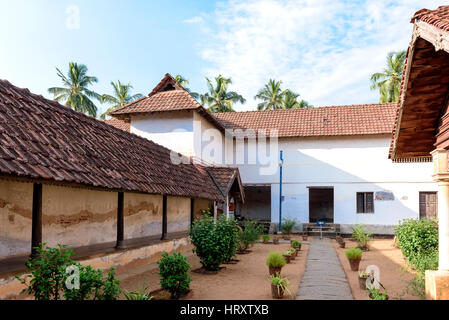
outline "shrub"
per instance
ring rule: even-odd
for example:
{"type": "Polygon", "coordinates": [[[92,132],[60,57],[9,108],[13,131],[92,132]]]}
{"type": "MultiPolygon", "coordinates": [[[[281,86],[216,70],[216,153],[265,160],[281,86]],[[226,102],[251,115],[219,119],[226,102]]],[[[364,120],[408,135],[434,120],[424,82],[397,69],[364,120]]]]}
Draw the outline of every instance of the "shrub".
{"type": "Polygon", "coordinates": [[[368,233],[365,231],[365,227],[362,225],[356,225],[356,226],[352,228],[353,232],[352,237],[357,241],[358,247],[362,249],[363,250],[368,250],[368,245],[369,241],[371,238],[372,234],[368,233]]]}
{"type": "Polygon", "coordinates": [[[65,249],[68,246],[60,245],[56,248],[46,247],[46,243],[42,243],[40,248],[36,248],[39,256],[27,262],[27,266],[31,269],[31,274],[23,278],[17,277],[21,283],[26,284],[26,278],[32,278],[28,286],[22,291],[34,296],[35,300],[59,300],[61,292],[66,300],[85,300],[89,299],[98,300],[115,300],[118,296],[120,292],[118,285],[120,281],[115,278],[115,269],[111,268],[105,279],[101,269],[94,269],[90,266],[84,266],[79,263],[72,260],[73,251],[65,249]],[[66,282],[71,274],[66,272],[68,266],[73,266],[78,270],[79,280],[79,288],[67,289],[66,282]]]}
{"type": "Polygon", "coordinates": [[[224,256],[223,258],[223,262],[227,262],[231,261],[234,256],[235,258],[236,251],[239,244],[239,229],[237,225],[238,222],[235,220],[229,220],[222,216],[218,218],[216,226],[216,232],[222,235],[222,240],[223,252],[224,256]]]}
{"type": "Polygon", "coordinates": [[[22,278],[15,276],[22,283],[28,286],[20,292],[35,296],[35,300],[58,300],[63,289],[66,276],[65,272],[66,268],[74,263],[71,258],[73,251],[71,250],[63,250],[68,246],[58,245],[58,248],[47,247],[46,243],[42,243],[40,247],[35,249],[37,250],[38,256],[30,260],[26,264],[32,273],[22,278]],[[27,285],[26,280],[31,277],[30,283],[27,285]]]}
{"type": "Polygon", "coordinates": [[[398,246],[404,255],[415,268],[414,264],[421,258],[426,255],[434,255],[438,250],[438,222],[433,220],[423,219],[407,219],[400,222],[398,226],[395,227],[395,235],[398,242],[398,246]]]}
{"type": "Polygon", "coordinates": [[[200,258],[200,262],[206,270],[213,271],[219,270],[221,264],[229,259],[232,250],[230,248],[234,245],[229,242],[236,240],[233,236],[235,230],[233,225],[231,230],[227,229],[232,227],[227,221],[225,217],[219,217],[215,223],[214,218],[206,214],[205,216],[195,220],[189,234],[190,234],[191,242],[195,247],[193,251],[200,258]]]}
{"type": "Polygon", "coordinates": [[[239,252],[245,252],[251,244],[253,244],[259,239],[260,235],[263,231],[263,225],[259,224],[257,221],[253,220],[251,221],[246,221],[243,226],[243,230],[238,233],[238,240],[239,242],[237,250],[239,252]]]}
{"type": "Polygon", "coordinates": [[[297,222],[295,219],[288,218],[284,218],[282,221],[282,233],[287,235],[291,234],[294,227],[296,226],[297,222]]]}
{"type": "Polygon", "coordinates": [[[266,264],[267,266],[276,268],[283,267],[285,266],[287,262],[283,255],[279,252],[275,251],[271,251],[269,254],[268,258],[266,260],[266,264]]]}
{"type": "Polygon", "coordinates": [[[347,249],[345,252],[346,257],[350,260],[358,260],[362,258],[363,253],[361,249],[359,248],[349,248],[351,249],[347,249]]]}
{"type": "Polygon", "coordinates": [[[268,242],[270,240],[270,236],[268,235],[262,235],[262,239],[264,242],[268,242]]]}
{"type": "Polygon", "coordinates": [[[302,246],[302,243],[300,241],[294,240],[291,242],[291,244],[293,247],[297,246],[295,247],[299,246],[302,246]]]}
{"type": "Polygon", "coordinates": [[[182,295],[189,291],[191,279],[188,272],[191,266],[187,261],[186,257],[179,253],[173,253],[173,255],[169,255],[168,253],[163,253],[161,259],[157,263],[159,267],[160,283],[162,288],[170,292],[171,296],[171,299],[178,299],[182,295]]]}

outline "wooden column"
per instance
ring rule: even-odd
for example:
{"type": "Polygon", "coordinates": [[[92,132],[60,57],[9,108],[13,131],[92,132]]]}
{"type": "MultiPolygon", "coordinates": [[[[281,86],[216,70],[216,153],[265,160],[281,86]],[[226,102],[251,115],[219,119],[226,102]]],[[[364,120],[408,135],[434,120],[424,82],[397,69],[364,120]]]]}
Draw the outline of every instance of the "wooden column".
{"type": "Polygon", "coordinates": [[[191,222],[190,224],[192,225],[194,221],[194,198],[191,198],[190,205],[190,222],[191,222]]]}
{"type": "Polygon", "coordinates": [[[116,248],[119,249],[123,249],[124,247],[124,193],[119,191],[118,195],[117,208],[117,239],[116,248]]]}
{"type": "Polygon", "coordinates": [[[163,197],[162,216],[162,235],[161,240],[162,240],[166,239],[167,233],[167,197],[165,194],[163,197]]]}
{"type": "Polygon", "coordinates": [[[37,249],[36,251],[35,247],[40,247],[42,240],[42,184],[34,183],[33,188],[32,216],[32,232],[31,249],[31,253],[30,258],[34,258],[38,256],[37,249]]]}

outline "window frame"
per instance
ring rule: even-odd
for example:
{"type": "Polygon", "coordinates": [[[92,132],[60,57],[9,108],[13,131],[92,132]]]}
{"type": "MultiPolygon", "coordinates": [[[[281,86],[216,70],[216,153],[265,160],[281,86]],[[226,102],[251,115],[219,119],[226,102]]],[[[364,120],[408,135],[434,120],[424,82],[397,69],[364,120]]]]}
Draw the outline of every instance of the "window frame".
{"type": "Polygon", "coordinates": [[[374,192],[370,191],[366,191],[368,192],[356,192],[356,214],[373,214],[375,213],[374,198],[374,192]],[[367,200],[367,196],[369,193],[372,197],[372,210],[368,210],[371,208],[366,204],[370,202],[368,201],[367,200]],[[359,195],[363,195],[363,201],[362,205],[363,207],[362,211],[359,210],[359,195]]]}

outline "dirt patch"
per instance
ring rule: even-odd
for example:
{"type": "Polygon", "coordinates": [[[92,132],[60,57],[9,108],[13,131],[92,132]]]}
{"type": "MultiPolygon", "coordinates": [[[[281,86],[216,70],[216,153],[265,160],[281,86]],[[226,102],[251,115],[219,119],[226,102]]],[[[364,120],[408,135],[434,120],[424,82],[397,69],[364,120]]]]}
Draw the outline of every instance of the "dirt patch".
{"type": "MultiPolygon", "coordinates": [[[[420,297],[409,294],[405,292],[408,283],[414,276],[404,269],[406,263],[400,250],[396,248],[392,239],[376,239],[371,241],[369,245],[370,251],[363,251],[363,256],[359,268],[362,272],[367,266],[374,265],[378,267],[380,271],[380,281],[385,288],[387,288],[390,299],[419,300],[420,297]]],[[[346,244],[346,248],[339,248],[338,244],[334,241],[334,246],[344,270],[350,286],[353,297],[357,300],[368,300],[368,291],[360,289],[358,281],[358,272],[351,271],[349,263],[344,252],[349,248],[356,246],[356,242],[349,239],[345,239],[346,244]]]]}
{"type": "MultiPolygon", "coordinates": [[[[267,244],[258,243],[251,247],[251,253],[243,255],[238,255],[239,262],[235,264],[227,264],[225,269],[216,274],[201,274],[189,272],[192,279],[191,286],[191,293],[183,299],[202,300],[261,300],[272,299],[271,292],[271,284],[269,278],[268,268],[264,263],[270,251],[277,251],[284,252],[290,247],[290,243],[281,243],[275,245],[271,243],[267,244]]],[[[120,287],[129,291],[137,290],[144,282],[152,292],[160,288],[157,264],[153,264],[127,271],[126,274],[119,274],[119,278],[122,280],[120,287]]],[[[301,250],[295,260],[285,266],[282,270],[282,275],[286,277],[290,280],[293,297],[285,296],[284,299],[294,299],[306,265],[306,261],[309,245],[304,243],[301,250]]],[[[184,252],[187,256],[189,262],[192,266],[192,270],[202,268],[198,258],[190,252],[184,252]]]]}

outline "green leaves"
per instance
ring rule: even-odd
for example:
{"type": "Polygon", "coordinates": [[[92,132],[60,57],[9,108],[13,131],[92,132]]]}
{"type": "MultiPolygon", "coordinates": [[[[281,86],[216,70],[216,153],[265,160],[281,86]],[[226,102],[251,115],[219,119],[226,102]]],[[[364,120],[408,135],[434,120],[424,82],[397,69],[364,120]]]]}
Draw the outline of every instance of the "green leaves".
{"type": "Polygon", "coordinates": [[[233,108],[233,104],[238,102],[245,103],[246,101],[243,97],[235,92],[228,92],[227,90],[229,84],[233,84],[231,78],[226,78],[221,75],[215,77],[215,86],[210,79],[206,77],[207,84],[209,92],[204,94],[200,95],[201,103],[208,106],[208,110],[213,113],[218,112],[234,112],[233,108]]]}
{"type": "Polygon", "coordinates": [[[178,299],[181,295],[186,293],[189,291],[191,279],[188,272],[191,267],[191,265],[187,262],[187,258],[181,254],[176,252],[171,255],[164,253],[162,254],[162,258],[157,262],[159,267],[160,283],[162,288],[170,292],[172,299],[178,299]]]}
{"type": "Polygon", "coordinates": [[[258,223],[257,221],[246,221],[243,226],[243,230],[238,233],[238,238],[239,244],[237,250],[239,252],[245,252],[250,245],[255,243],[263,232],[263,225],[258,223]]]}
{"type": "Polygon", "coordinates": [[[365,227],[362,225],[356,225],[356,226],[352,228],[353,232],[352,236],[357,242],[359,248],[363,250],[368,250],[368,244],[372,236],[372,234],[368,233],[365,231],[365,227]]]}
{"type": "Polygon", "coordinates": [[[345,254],[349,261],[350,260],[358,260],[362,258],[363,253],[361,249],[359,248],[350,248],[345,251],[345,254]]]}
{"type": "Polygon", "coordinates": [[[227,220],[226,217],[220,216],[215,223],[213,216],[206,215],[198,219],[196,219],[190,231],[190,236],[192,244],[195,246],[194,251],[200,259],[201,263],[206,270],[217,271],[222,263],[231,260],[235,253],[237,245],[237,234],[238,230],[236,226],[236,221],[232,220],[227,220]]]}

